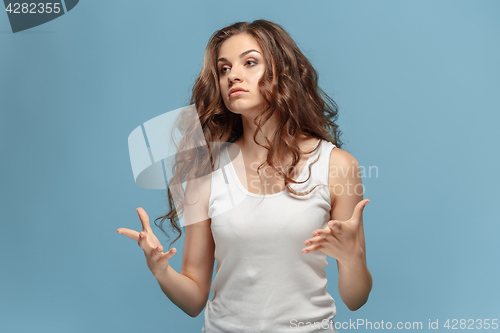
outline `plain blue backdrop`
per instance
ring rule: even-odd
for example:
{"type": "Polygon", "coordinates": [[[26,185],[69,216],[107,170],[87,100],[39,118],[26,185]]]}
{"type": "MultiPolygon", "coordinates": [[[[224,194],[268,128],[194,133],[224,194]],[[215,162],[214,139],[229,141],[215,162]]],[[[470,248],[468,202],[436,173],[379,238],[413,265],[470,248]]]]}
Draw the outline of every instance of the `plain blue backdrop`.
{"type": "MultiPolygon", "coordinates": [[[[500,319],[499,256],[499,167],[500,19],[500,1],[419,0],[335,1],[110,1],[82,0],[72,11],[55,20],[26,31],[12,34],[6,13],[0,13],[0,149],[1,155],[0,332],[86,332],[200,332],[205,317],[190,318],[167,299],[147,267],[142,250],[131,240],[115,232],[119,227],[141,229],[135,209],[142,206],[153,219],[165,213],[168,208],[164,192],[139,188],[134,182],[126,142],[131,131],[149,119],[187,104],[193,84],[202,67],[204,49],[212,32],[232,23],[262,18],[278,22],[288,31],[318,71],[321,87],[338,103],[344,149],[352,153],[363,167],[376,166],[379,172],[363,179],[370,202],[364,215],[368,265],[375,281],[368,303],[355,313],[348,310],[338,295],[336,263],[331,257],[327,268],[328,290],[337,302],[337,322],[361,319],[377,322],[422,322],[425,332],[429,321],[439,319],[440,332],[446,319],[500,319]]],[[[179,251],[170,262],[180,272],[183,237],[174,245],[179,251]]],[[[154,228],[161,241],[168,248],[167,238],[154,228]]]]}

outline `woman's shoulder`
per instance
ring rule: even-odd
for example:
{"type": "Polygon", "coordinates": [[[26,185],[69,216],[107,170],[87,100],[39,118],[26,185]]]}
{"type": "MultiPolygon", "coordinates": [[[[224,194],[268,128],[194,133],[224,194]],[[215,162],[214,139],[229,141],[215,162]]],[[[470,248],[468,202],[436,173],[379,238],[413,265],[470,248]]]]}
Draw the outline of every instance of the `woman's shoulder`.
{"type": "Polygon", "coordinates": [[[340,148],[336,147],[335,147],[331,150],[330,157],[330,168],[335,167],[340,168],[357,167],[359,166],[358,162],[354,156],[350,153],[340,148]]]}

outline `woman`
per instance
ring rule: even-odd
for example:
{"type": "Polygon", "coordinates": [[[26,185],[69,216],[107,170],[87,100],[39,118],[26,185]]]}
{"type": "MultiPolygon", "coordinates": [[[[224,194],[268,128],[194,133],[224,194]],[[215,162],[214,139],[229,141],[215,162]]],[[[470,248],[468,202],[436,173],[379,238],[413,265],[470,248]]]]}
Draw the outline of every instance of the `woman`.
{"type": "MultiPolygon", "coordinates": [[[[333,318],[336,313],[334,301],[326,291],[326,275],[327,255],[337,260],[339,294],[348,308],[354,311],[366,302],[372,286],[372,277],[367,267],[362,212],[369,200],[364,200],[358,162],[352,155],[340,149],[339,131],[334,121],[337,115],[335,103],[319,89],[315,70],[290,37],[279,25],[262,19],[251,23],[239,22],[214,33],[206,48],[203,69],[193,89],[192,101],[196,107],[205,140],[209,143],[206,151],[176,161],[174,183],[188,182],[184,193],[174,186],[169,189],[170,211],[162,220],[170,219],[173,227],[182,233],[176,221],[183,212],[186,223],[181,273],[169,266],[169,260],[176,252],[175,247],[163,254],[163,248],[151,229],[146,212],[141,207],[137,210],[143,226],[142,232],[121,228],[116,231],[135,240],[144,251],[148,266],[171,301],[189,315],[196,318],[206,306],[203,332],[335,332],[333,318]],[[236,203],[222,187],[215,184],[224,184],[236,198],[244,198],[236,203]],[[214,259],[217,259],[217,275],[211,285],[214,259]],[[217,147],[216,142],[233,143],[223,148],[217,147]],[[208,300],[211,289],[215,296],[208,300]]],[[[186,128],[184,140],[192,129],[186,128]]]]}

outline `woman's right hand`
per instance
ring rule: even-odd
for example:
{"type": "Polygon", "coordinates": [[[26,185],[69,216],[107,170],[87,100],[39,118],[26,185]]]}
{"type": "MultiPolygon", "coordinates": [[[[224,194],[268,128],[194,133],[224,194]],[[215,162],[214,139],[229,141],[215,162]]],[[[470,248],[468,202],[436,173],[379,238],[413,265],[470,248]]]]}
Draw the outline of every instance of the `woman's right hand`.
{"type": "Polygon", "coordinates": [[[137,231],[125,228],[116,229],[118,233],[125,235],[138,242],[138,244],[144,251],[148,267],[156,278],[157,277],[165,272],[169,266],[169,260],[176,253],[176,249],[174,248],[163,254],[163,247],[152,231],[149,221],[149,217],[142,207],[137,208],[137,212],[141,221],[143,229],[141,233],[137,231]]]}

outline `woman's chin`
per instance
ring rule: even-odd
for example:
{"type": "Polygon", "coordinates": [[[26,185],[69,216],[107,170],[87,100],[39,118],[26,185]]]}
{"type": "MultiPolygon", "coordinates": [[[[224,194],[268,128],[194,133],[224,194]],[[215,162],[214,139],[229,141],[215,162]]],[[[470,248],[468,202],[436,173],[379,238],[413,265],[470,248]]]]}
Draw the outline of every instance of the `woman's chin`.
{"type": "Polygon", "coordinates": [[[232,113],[239,114],[243,116],[256,116],[260,114],[265,110],[265,106],[259,105],[242,105],[243,103],[239,105],[234,105],[238,103],[232,103],[228,106],[227,104],[226,106],[232,113]]]}

